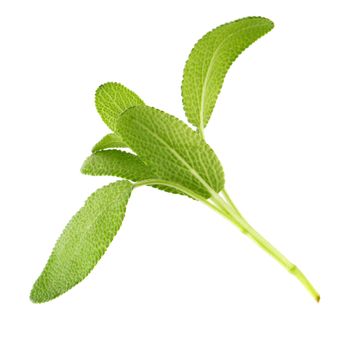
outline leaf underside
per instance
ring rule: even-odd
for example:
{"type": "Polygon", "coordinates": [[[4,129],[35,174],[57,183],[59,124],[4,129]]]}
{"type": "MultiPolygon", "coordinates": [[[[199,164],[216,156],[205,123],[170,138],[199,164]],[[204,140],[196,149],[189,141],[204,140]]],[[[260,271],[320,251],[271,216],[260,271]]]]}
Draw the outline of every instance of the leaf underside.
{"type": "Polygon", "coordinates": [[[121,136],[115,133],[110,133],[105,136],[97,143],[96,143],[92,149],[92,152],[95,152],[107,149],[122,148],[128,148],[128,147],[122,139],[121,136]]]}
{"type": "Polygon", "coordinates": [[[192,50],[185,66],[182,84],[182,96],[184,109],[189,122],[196,126],[199,130],[203,131],[209,120],[213,111],[216,101],[222,87],[225,76],[229,68],[235,59],[250,45],[273,28],[273,22],[268,19],[261,17],[247,17],[220,26],[214,29],[202,37],[196,44],[192,50]]]}
{"type": "Polygon", "coordinates": [[[115,182],[99,189],[95,192],[86,200],[85,204],[70,221],[59,238],[43,271],[34,285],[30,296],[32,301],[36,303],[40,303],[48,301],[64,293],[85,278],[97,263],[100,259],[113,239],[121,225],[124,217],[127,203],[133,187],[131,183],[125,180],[115,182]]]}
{"type": "Polygon", "coordinates": [[[222,167],[217,157],[213,151],[197,133],[180,120],[166,113],[151,107],[145,106],[137,106],[129,109],[123,113],[119,119],[118,126],[118,131],[125,141],[130,147],[154,172],[158,178],[174,182],[180,184],[206,198],[211,196],[210,191],[220,192],[224,186],[224,176],[222,167]]]}
{"type": "Polygon", "coordinates": [[[114,132],[116,132],[116,126],[118,118],[124,111],[131,107],[144,104],[140,97],[126,87],[119,83],[110,82],[102,85],[96,90],[95,98],[95,102],[96,108],[102,119],[109,128],[114,132]]]}

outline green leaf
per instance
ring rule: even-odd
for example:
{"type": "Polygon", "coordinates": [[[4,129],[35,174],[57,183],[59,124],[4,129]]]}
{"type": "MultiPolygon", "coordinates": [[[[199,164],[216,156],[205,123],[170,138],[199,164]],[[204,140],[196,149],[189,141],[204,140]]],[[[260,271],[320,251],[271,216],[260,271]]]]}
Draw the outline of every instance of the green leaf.
{"type": "Polygon", "coordinates": [[[124,142],[121,137],[121,136],[115,133],[110,133],[105,136],[97,143],[96,143],[92,149],[92,152],[96,152],[102,150],[113,148],[128,148],[128,147],[124,142]]]}
{"type": "Polygon", "coordinates": [[[207,198],[211,197],[213,191],[220,192],[224,185],[224,177],[222,167],[218,159],[213,151],[197,133],[180,120],[166,113],[151,107],[145,106],[138,106],[129,109],[123,113],[118,122],[118,131],[122,137],[134,152],[138,154],[143,161],[154,171],[158,178],[174,182],[184,186],[207,198]]]}
{"type": "Polygon", "coordinates": [[[154,177],[154,175],[151,171],[138,156],[118,150],[107,150],[103,151],[100,151],[93,154],[88,157],[83,164],[81,171],[84,174],[98,176],[115,176],[135,181],[147,179],[154,177]]]}
{"type": "Polygon", "coordinates": [[[98,190],[89,197],[85,204],[71,220],[66,227],[57,242],[55,246],[44,270],[35,283],[31,292],[31,300],[36,303],[40,303],[48,301],[64,293],[74,286],[86,277],[100,259],[113,239],[121,225],[125,214],[126,206],[132,190],[133,186],[129,181],[119,181],[108,185],[98,190]]]}
{"type": "MultiPolygon", "coordinates": [[[[81,171],[83,174],[97,176],[114,176],[134,181],[138,181],[157,178],[156,176],[150,168],[137,156],[126,152],[115,150],[106,150],[97,152],[89,156],[82,165],[81,171]]],[[[159,185],[152,185],[152,187],[174,194],[184,194],[171,187],[159,185]]]]}
{"type": "Polygon", "coordinates": [[[144,103],[136,94],[121,84],[117,83],[110,82],[102,85],[96,90],[95,99],[96,108],[102,119],[109,128],[114,132],[116,132],[116,125],[118,117],[126,110],[131,107],[139,105],[143,105],[144,103]]]}
{"type": "Polygon", "coordinates": [[[268,19],[260,17],[247,17],[219,26],[201,38],[196,44],[192,50],[185,66],[182,84],[182,94],[184,109],[188,119],[202,133],[210,118],[223,83],[226,73],[233,62],[239,55],[243,51],[254,42],[273,28],[274,24],[268,19]]]}

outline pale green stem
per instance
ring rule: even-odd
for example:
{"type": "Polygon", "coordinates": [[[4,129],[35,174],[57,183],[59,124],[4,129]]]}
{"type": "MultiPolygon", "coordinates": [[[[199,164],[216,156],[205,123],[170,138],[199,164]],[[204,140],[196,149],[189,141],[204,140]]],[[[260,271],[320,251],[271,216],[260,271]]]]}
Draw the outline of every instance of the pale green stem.
{"type": "Polygon", "coordinates": [[[235,205],[227,192],[225,188],[222,191],[222,193],[225,199],[235,211],[241,215],[235,205]]]}
{"type": "Polygon", "coordinates": [[[202,138],[204,141],[204,137],[205,139],[203,128],[201,124],[201,127],[197,129],[197,130],[199,134],[202,138]]]}
{"type": "Polygon", "coordinates": [[[282,253],[271,244],[252,227],[244,218],[239,212],[236,208],[226,191],[222,191],[224,196],[230,204],[232,209],[232,214],[229,219],[233,223],[239,227],[241,231],[251,239],[270,255],[276,260],[288,271],[297,278],[313,297],[318,303],[320,299],[320,296],[311,283],[297,266],[286,258],[282,253]]]}
{"type": "Polygon", "coordinates": [[[320,297],[318,293],[306,277],[296,265],[291,262],[262,236],[247,222],[237,209],[227,192],[223,190],[223,195],[226,201],[218,194],[214,191],[210,191],[212,195],[210,199],[213,203],[209,202],[205,197],[203,197],[183,186],[169,181],[157,179],[148,179],[134,183],[135,188],[140,186],[147,185],[151,186],[158,185],[168,186],[182,192],[192,198],[200,201],[210,208],[214,210],[234,224],[245,234],[282,265],[288,271],[297,278],[313,297],[319,303],[320,297]]]}
{"type": "Polygon", "coordinates": [[[158,179],[146,179],[148,180],[144,180],[136,182],[133,186],[134,188],[146,185],[150,186],[154,186],[161,185],[176,189],[177,190],[184,193],[185,194],[192,198],[200,201],[204,204],[217,212],[221,215],[225,217],[226,217],[225,211],[224,213],[221,208],[216,206],[211,203],[205,198],[183,186],[169,181],[158,179]]]}

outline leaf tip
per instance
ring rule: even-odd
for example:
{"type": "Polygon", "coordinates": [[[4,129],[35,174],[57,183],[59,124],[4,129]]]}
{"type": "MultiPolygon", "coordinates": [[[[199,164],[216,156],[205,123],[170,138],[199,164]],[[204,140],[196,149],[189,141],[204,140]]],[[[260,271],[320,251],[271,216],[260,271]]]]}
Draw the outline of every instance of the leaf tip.
{"type": "Polygon", "coordinates": [[[30,293],[30,297],[29,297],[31,302],[35,304],[44,303],[42,302],[48,301],[44,299],[42,294],[39,289],[36,282],[32,288],[31,292],[30,293]]]}

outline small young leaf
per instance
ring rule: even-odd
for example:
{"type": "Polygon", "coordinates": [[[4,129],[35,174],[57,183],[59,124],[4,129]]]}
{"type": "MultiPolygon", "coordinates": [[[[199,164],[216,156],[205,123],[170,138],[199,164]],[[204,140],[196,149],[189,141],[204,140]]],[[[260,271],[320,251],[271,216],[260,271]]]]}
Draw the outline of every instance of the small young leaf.
{"type": "Polygon", "coordinates": [[[114,132],[116,131],[116,123],[119,116],[126,110],[131,107],[139,105],[143,105],[144,103],[136,94],[121,84],[117,83],[110,82],[102,85],[96,90],[95,99],[96,108],[102,119],[109,128],[114,132]]]}
{"type": "Polygon", "coordinates": [[[118,150],[106,150],[97,152],[89,156],[82,165],[81,172],[84,174],[98,176],[115,176],[135,181],[147,179],[154,177],[154,175],[150,169],[143,162],[138,156],[118,150]]]}
{"type": "Polygon", "coordinates": [[[102,150],[113,148],[128,148],[128,147],[124,142],[121,137],[121,136],[115,133],[110,133],[105,136],[97,143],[96,143],[92,149],[92,152],[96,152],[102,150]]]}
{"type": "Polygon", "coordinates": [[[64,293],[85,278],[97,263],[104,253],[116,234],[122,223],[127,205],[133,186],[129,181],[118,181],[102,188],[93,193],[87,200],[85,204],[71,220],[66,227],[57,242],[55,246],[44,270],[35,283],[31,292],[31,300],[36,303],[46,302],[64,293]]]}
{"type": "Polygon", "coordinates": [[[203,36],[197,43],[192,50],[185,66],[182,84],[182,94],[184,109],[188,120],[202,132],[207,124],[210,118],[227,72],[232,63],[239,55],[243,51],[254,42],[273,28],[273,22],[268,19],[260,17],[247,17],[220,26],[203,36]]]}
{"type": "Polygon", "coordinates": [[[166,113],[151,107],[145,106],[137,106],[129,109],[123,113],[118,122],[118,131],[125,141],[130,147],[154,172],[158,178],[178,183],[207,198],[211,197],[211,191],[220,192],[224,186],[224,176],[222,167],[217,157],[213,151],[197,133],[180,120],[166,113]]]}
{"type": "MultiPolygon", "coordinates": [[[[126,152],[115,150],[106,150],[97,152],[89,156],[82,165],[81,171],[83,174],[97,176],[114,176],[134,181],[139,181],[149,179],[154,179],[157,177],[151,169],[137,156],[126,152]]],[[[159,185],[152,185],[152,187],[174,194],[184,194],[171,187],[159,185]]]]}

